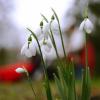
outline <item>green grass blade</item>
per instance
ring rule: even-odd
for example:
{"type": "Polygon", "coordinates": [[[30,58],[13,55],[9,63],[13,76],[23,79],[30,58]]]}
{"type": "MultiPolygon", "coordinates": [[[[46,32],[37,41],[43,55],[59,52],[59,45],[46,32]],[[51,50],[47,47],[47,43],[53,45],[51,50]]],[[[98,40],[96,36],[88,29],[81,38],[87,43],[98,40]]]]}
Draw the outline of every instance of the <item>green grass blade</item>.
{"type": "Polygon", "coordinates": [[[82,88],[82,95],[81,100],[90,100],[91,88],[91,81],[90,74],[89,67],[86,67],[83,73],[83,77],[82,88]]]}
{"type": "Polygon", "coordinates": [[[68,82],[69,80],[68,85],[68,100],[76,100],[76,96],[75,85],[75,79],[74,66],[73,62],[72,61],[69,67],[69,72],[68,77],[69,75],[69,79],[68,82]]]}
{"type": "Polygon", "coordinates": [[[53,8],[51,8],[57,20],[59,29],[61,41],[62,42],[62,46],[65,58],[66,58],[66,53],[65,49],[64,44],[62,33],[60,23],[58,16],[53,8]]]}
{"type": "Polygon", "coordinates": [[[54,76],[55,82],[58,89],[59,94],[61,98],[61,100],[67,100],[67,99],[63,90],[63,88],[61,84],[61,82],[56,76],[55,74],[54,76]]]}
{"type": "Polygon", "coordinates": [[[44,85],[46,93],[47,99],[48,100],[52,100],[52,96],[51,92],[50,83],[48,79],[48,77],[46,77],[45,80],[45,84],[44,85]]]}

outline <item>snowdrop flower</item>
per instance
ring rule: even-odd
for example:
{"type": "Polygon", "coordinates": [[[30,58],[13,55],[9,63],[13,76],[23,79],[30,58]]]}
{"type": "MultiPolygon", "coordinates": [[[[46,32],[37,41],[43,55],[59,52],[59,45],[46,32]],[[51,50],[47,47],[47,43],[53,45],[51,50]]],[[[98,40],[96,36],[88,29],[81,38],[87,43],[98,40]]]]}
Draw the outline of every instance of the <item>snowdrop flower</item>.
{"type": "MultiPolygon", "coordinates": [[[[44,31],[43,29],[44,34],[47,34],[48,35],[48,38],[46,38],[46,43],[47,41],[46,45],[43,45],[42,49],[43,48],[45,52],[43,53],[46,55],[46,59],[49,61],[56,59],[57,57],[54,46],[53,45],[50,37],[49,36],[50,34],[51,36],[50,29],[50,23],[49,23],[44,27],[44,31]]],[[[64,56],[62,45],[61,41],[61,37],[60,36],[58,23],[55,19],[51,24],[51,30],[52,30],[55,42],[58,52],[59,56],[62,57],[64,56]]],[[[65,48],[66,48],[66,37],[65,33],[61,34],[63,35],[63,39],[65,48]]]]}
{"type": "Polygon", "coordinates": [[[52,47],[51,43],[47,40],[44,39],[44,40],[41,46],[46,52],[50,52],[50,51],[52,47]]]}
{"type": "Polygon", "coordinates": [[[52,46],[49,40],[44,38],[40,41],[39,41],[41,48],[42,54],[45,62],[47,60],[45,59],[49,57],[45,54],[48,54],[51,50],[52,46]]]}
{"type": "Polygon", "coordinates": [[[20,68],[20,67],[15,70],[17,73],[25,73],[27,71],[23,68],[20,68]]]}
{"type": "Polygon", "coordinates": [[[47,43],[46,44],[42,44],[41,49],[43,56],[44,61],[47,62],[48,65],[52,63],[53,60],[57,58],[57,56],[54,48],[50,38],[48,38],[47,42],[46,40],[47,43]]]}
{"type": "Polygon", "coordinates": [[[30,42],[29,45],[27,41],[23,46],[21,50],[21,54],[27,56],[27,57],[31,57],[36,55],[36,43],[34,42],[30,42]]]}
{"type": "Polygon", "coordinates": [[[82,31],[84,31],[84,30],[89,34],[92,32],[94,27],[93,26],[92,22],[87,18],[85,18],[81,24],[79,29],[82,31]]]}

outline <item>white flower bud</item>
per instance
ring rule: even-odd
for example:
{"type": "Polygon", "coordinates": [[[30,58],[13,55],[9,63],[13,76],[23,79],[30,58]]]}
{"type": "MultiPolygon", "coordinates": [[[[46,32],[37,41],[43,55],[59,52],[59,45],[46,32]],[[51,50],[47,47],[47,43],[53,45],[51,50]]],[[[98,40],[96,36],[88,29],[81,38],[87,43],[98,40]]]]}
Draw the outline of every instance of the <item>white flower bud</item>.
{"type": "Polygon", "coordinates": [[[84,31],[84,30],[89,34],[92,32],[94,27],[93,26],[92,22],[87,18],[86,17],[80,25],[80,28],[78,28],[82,31],[84,31]]]}
{"type": "Polygon", "coordinates": [[[15,70],[17,73],[25,73],[26,72],[24,68],[20,68],[20,67],[15,70]]]}

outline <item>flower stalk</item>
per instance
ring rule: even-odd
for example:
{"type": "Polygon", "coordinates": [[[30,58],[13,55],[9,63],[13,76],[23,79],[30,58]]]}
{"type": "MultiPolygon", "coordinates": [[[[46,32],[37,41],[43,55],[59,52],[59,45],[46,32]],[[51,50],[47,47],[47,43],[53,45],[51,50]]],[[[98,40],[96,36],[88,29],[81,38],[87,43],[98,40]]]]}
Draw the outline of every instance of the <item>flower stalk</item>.
{"type": "Polygon", "coordinates": [[[66,59],[66,53],[64,45],[64,41],[63,40],[61,28],[58,16],[53,8],[52,9],[52,10],[55,16],[58,23],[59,31],[62,44],[63,52],[64,52],[64,56],[66,59]]]}
{"type": "Polygon", "coordinates": [[[33,94],[35,98],[35,100],[38,100],[38,98],[32,85],[32,81],[31,80],[28,72],[24,66],[22,67],[24,68],[20,68],[20,67],[15,70],[17,73],[25,73],[26,76],[28,80],[30,86],[32,90],[33,94]]]}
{"type": "Polygon", "coordinates": [[[85,69],[83,71],[83,77],[82,77],[83,79],[82,82],[83,80],[82,85],[82,95],[81,100],[90,100],[91,88],[91,83],[90,72],[88,64],[88,54],[87,41],[87,34],[91,33],[93,28],[93,26],[91,22],[88,18],[87,12],[85,9],[85,15],[87,18],[88,19],[84,19],[84,20],[81,24],[81,25],[83,29],[83,31],[85,35],[85,69]],[[82,25],[83,23],[83,27],[82,25]]]}
{"type": "Polygon", "coordinates": [[[31,33],[36,40],[39,48],[40,54],[42,60],[44,72],[45,78],[45,87],[47,95],[47,99],[50,100],[52,100],[52,96],[50,87],[49,80],[47,75],[47,71],[46,66],[47,66],[43,58],[43,56],[39,42],[34,32],[32,31],[28,28],[27,28],[31,33]]]}

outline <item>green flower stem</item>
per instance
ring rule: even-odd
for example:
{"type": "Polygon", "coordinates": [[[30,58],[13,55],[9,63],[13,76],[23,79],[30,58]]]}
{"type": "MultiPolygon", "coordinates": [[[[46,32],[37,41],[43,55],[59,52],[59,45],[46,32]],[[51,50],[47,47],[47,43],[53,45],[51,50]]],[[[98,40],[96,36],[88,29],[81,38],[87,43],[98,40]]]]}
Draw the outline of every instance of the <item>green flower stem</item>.
{"type": "MultiPolygon", "coordinates": [[[[54,9],[52,9],[53,12],[55,16],[58,23],[58,25],[60,36],[62,45],[64,56],[65,60],[67,56],[66,55],[64,44],[63,39],[62,33],[60,25],[59,19],[54,9]]],[[[64,71],[66,69],[64,67],[66,66],[63,66],[62,62],[61,61],[60,57],[58,57],[59,56],[57,52],[57,48],[55,47],[56,52],[58,59],[59,60],[58,64],[60,68],[60,69],[64,71]]],[[[52,33],[52,32],[51,31],[51,33],[52,33]]],[[[64,75],[64,74],[63,73],[63,75],[64,75]]]]}
{"type": "MultiPolygon", "coordinates": [[[[83,29],[83,30],[85,34],[85,63],[86,65],[84,66],[88,67],[88,54],[87,41],[87,33],[85,29],[84,30],[85,25],[85,23],[83,29]]],[[[84,10],[84,19],[88,17],[88,3],[84,10]]]]}
{"type": "Polygon", "coordinates": [[[46,86],[45,87],[47,95],[47,99],[50,100],[52,100],[52,98],[50,86],[48,77],[47,72],[47,71],[46,67],[47,69],[46,65],[47,66],[43,58],[43,56],[39,42],[34,32],[27,28],[31,33],[36,40],[39,48],[40,54],[42,60],[44,72],[45,77],[45,81],[46,85],[45,83],[46,86]]]}
{"type": "MultiPolygon", "coordinates": [[[[52,21],[50,21],[50,31],[51,35],[49,34],[51,40],[53,45],[56,52],[57,58],[60,59],[57,49],[55,41],[51,27],[52,21]]],[[[49,22],[46,17],[42,14],[41,15],[46,22],[48,23],[49,22]]]]}
{"type": "Polygon", "coordinates": [[[85,65],[86,63],[85,68],[83,72],[83,76],[82,89],[82,100],[90,100],[91,86],[91,82],[90,73],[88,65],[88,54],[87,41],[87,34],[84,28],[85,38],[85,65]]]}
{"type": "Polygon", "coordinates": [[[62,33],[60,25],[59,19],[54,9],[52,7],[52,10],[56,18],[58,23],[59,29],[61,40],[64,53],[65,58],[66,58],[66,54],[64,44],[63,40],[62,33]]]}
{"type": "Polygon", "coordinates": [[[74,66],[73,59],[70,63],[69,67],[68,65],[69,70],[69,74],[68,75],[69,78],[68,81],[69,79],[68,84],[68,100],[76,100],[76,96],[75,85],[75,77],[74,66]]]}
{"type": "Polygon", "coordinates": [[[32,82],[29,75],[28,71],[24,68],[25,70],[26,75],[28,79],[29,84],[32,90],[35,97],[35,100],[38,100],[38,98],[32,85],[32,82]]]}
{"type": "Polygon", "coordinates": [[[30,77],[28,77],[29,83],[35,97],[35,100],[38,100],[38,98],[36,94],[32,85],[32,81],[31,81],[30,77]]]}
{"type": "Polygon", "coordinates": [[[63,65],[59,56],[57,48],[53,34],[51,27],[52,21],[50,23],[50,27],[51,39],[53,45],[57,56],[57,58],[59,61],[60,62],[57,61],[58,66],[59,64],[60,70],[62,66],[63,69],[63,65]]]}
{"type": "Polygon", "coordinates": [[[48,23],[49,22],[46,17],[42,14],[41,15],[46,22],[48,23]]]}
{"type": "Polygon", "coordinates": [[[84,28],[85,36],[85,66],[88,67],[88,54],[87,41],[87,34],[84,28]]]}
{"type": "Polygon", "coordinates": [[[34,33],[34,32],[27,28],[32,34],[34,38],[35,38],[39,48],[41,59],[44,66],[43,65],[44,71],[44,73],[47,74],[46,69],[46,65],[44,60],[43,57],[40,45],[38,40],[35,34],[34,33]]]}
{"type": "MultiPolygon", "coordinates": [[[[55,41],[51,27],[52,21],[54,20],[50,21],[50,33],[52,34],[49,34],[50,38],[55,50],[58,60],[60,61],[60,59],[57,49],[55,41]]],[[[46,22],[49,23],[48,19],[42,14],[41,15],[46,22]]],[[[59,66],[59,64],[61,62],[57,62],[59,66]]]]}
{"type": "Polygon", "coordinates": [[[60,59],[57,49],[55,41],[51,27],[52,21],[50,23],[50,27],[51,39],[53,45],[56,52],[57,58],[60,59]]]}

